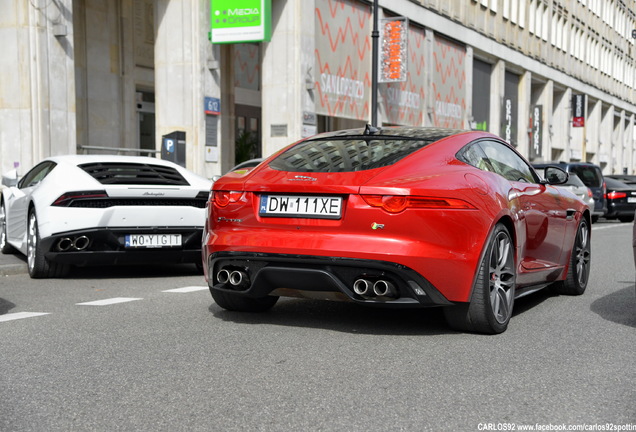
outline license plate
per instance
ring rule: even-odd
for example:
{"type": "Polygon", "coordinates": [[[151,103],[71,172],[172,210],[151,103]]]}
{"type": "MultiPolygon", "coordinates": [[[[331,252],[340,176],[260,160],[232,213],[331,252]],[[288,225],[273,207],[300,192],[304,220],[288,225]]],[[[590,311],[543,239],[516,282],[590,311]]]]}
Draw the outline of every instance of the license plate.
{"type": "Polygon", "coordinates": [[[131,234],[125,236],[125,248],[159,248],[180,247],[182,244],[182,238],[181,234],[131,234]]]}
{"type": "Polygon", "coordinates": [[[628,203],[636,203],[636,197],[628,197],[627,200],[628,203]]]}
{"type": "Polygon", "coordinates": [[[342,211],[342,197],[306,196],[262,195],[260,198],[259,215],[265,217],[292,217],[315,218],[340,219],[342,211]]]}

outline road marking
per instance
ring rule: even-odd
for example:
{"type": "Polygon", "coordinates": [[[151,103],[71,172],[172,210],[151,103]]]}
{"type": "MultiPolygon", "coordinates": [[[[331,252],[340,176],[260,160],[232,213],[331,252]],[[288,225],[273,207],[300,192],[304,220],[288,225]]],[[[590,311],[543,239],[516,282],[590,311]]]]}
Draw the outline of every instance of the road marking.
{"type": "Polygon", "coordinates": [[[46,315],[50,314],[49,313],[27,312],[16,312],[18,313],[13,313],[2,315],[0,315],[0,322],[15,320],[34,317],[46,315]]]}
{"type": "Polygon", "coordinates": [[[208,290],[208,286],[188,286],[190,287],[185,287],[173,289],[165,290],[161,292],[174,293],[186,293],[198,291],[208,290]]]}
{"type": "Polygon", "coordinates": [[[79,303],[76,303],[76,305],[100,306],[110,305],[120,303],[128,302],[138,300],[143,300],[140,298],[131,298],[121,297],[113,298],[95,301],[79,303]]]}
{"type": "Polygon", "coordinates": [[[592,226],[592,230],[595,231],[608,229],[620,227],[632,227],[632,224],[626,223],[620,223],[622,224],[617,224],[598,226],[592,226]]]}

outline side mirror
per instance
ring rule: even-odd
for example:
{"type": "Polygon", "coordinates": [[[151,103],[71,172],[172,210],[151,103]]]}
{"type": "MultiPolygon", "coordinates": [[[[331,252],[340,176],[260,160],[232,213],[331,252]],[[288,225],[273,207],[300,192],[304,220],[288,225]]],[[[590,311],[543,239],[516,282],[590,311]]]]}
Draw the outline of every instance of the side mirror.
{"type": "Polygon", "coordinates": [[[13,187],[17,185],[19,178],[18,173],[16,169],[14,169],[2,175],[2,185],[9,187],[13,187]]]}
{"type": "Polygon", "coordinates": [[[558,185],[563,184],[567,182],[569,178],[569,174],[561,168],[554,166],[550,166],[545,168],[545,178],[547,183],[551,185],[558,185]]]}

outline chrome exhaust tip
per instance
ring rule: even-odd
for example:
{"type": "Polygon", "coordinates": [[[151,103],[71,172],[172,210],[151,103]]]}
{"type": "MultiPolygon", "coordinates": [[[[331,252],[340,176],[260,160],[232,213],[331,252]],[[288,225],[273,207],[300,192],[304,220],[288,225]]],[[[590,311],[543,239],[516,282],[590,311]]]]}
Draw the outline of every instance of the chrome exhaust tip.
{"type": "Polygon", "coordinates": [[[353,291],[357,294],[363,296],[367,296],[371,294],[372,294],[373,288],[373,283],[365,279],[358,279],[354,282],[353,287],[353,291]]]}
{"type": "Polygon", "coordinates": [[[217,281],[222,284],[227,284],[229,281],[230,277],[230,273],[229,271],[225,269],[221,269],[217,274],[217,281]]]}
{"type": "Polygon", "coordinates": [[[239,287],[250,284],[249,283],[247,274],[243,272],[238,270],[235,270],[231,272],[229,276],[229,280],[230,284],[236,287],[239,287]]]}
{"type": "Polygon", "coordinates": [[[64,237],[59,240],[56,246],[56,249],[61,252],[63,252],[67,251],[73,246],[73,242],[70,238],[66,237],[64,237]]]}
{"type": "Polygon", "coordinates": [[[397,292],[393,283],[385,280],[379,280],[374,283],[373,287],[373,291],[376,296],[387,297],[396,297],[397,292]]]}
{"type": "Polygon", "coordinates": [[[79,251],[81,251],[87,249],[90,243],[89,237],[85,236],[78,236],[73,242],[73,247],[79,251]]]}

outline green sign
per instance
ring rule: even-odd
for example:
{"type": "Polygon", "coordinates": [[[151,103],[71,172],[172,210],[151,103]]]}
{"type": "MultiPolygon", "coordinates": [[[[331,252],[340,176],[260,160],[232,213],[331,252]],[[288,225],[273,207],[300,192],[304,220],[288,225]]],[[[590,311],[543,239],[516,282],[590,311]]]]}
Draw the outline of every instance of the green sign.
{"type": "Polygon", "coordinates": [[[234,43],[268,41],[271,39],[271,0],[211,0],[210,5],[211,15],[210,19],[211,33],[211,39],[212,43],[234,43]]]}

